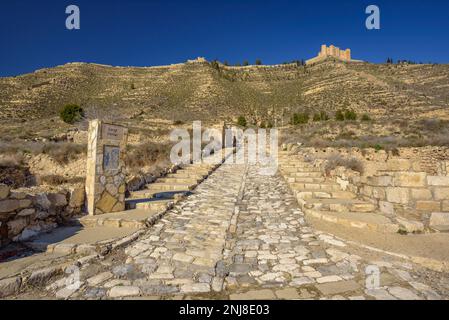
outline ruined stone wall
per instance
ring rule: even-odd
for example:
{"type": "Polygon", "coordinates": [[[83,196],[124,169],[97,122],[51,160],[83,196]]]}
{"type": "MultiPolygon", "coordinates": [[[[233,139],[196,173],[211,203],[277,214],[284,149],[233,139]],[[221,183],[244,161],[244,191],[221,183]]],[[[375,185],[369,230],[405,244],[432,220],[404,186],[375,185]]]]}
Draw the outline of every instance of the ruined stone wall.
{"type": "Polygon", "coordinates": [[[54,192],[48,192],[12,190],[6,185],[0,185],[0,247],[7,244],[12,241],[24,241],[28,240],[42,232],[46,232],[69,220],[72,217],[81,213],[83,209],[85,197],[84,187],[75,187],[69,190],[62,189],[54,192]]]}

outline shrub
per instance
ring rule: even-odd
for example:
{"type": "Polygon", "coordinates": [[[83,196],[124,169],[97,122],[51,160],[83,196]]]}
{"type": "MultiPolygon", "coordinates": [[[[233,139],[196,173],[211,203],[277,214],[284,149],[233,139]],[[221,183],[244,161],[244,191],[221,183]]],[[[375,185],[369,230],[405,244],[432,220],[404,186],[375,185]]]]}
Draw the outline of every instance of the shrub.
{"type": "Polygon", "coordinates": [[[174,122],[173,120],[173,125],[180,125],[184,124],[184,122],[180,120],[175,120],[174,122]]]}
{"type": "Polygon", "coordinates": [[[64,106],[60,112],[60,117],[65,123],[72,124],[80,120],[84,117],[84,110],[79,106],[75,104],[69,104],[64,106]]]}
{"type": "Polygon", "coordinates": [[[243,66],[249,66],[249,63],[246,59],[243,63],[243,66]]]}
{"type": "Polygon", "coordinates": [[[262,65],[262,61],[260,59],[256,59],[255,64],[258,65],[262,65]]]}
{"type": "Polygon", "coordinates": [[[353,121],[357,120],[357,116],[356,112],[350,109],[347,110],[346,109],[344,114],[345,120],[353,120],[353,121]]]}
{"type": "Polygon", "coordinates": [[[291,122],[291,124],[295,125],[304,124],[308,123],[309,121],[309,114],[306,112],[302,112],[304,113],[294,113],[291,122]]]}
{"type": "Polygon", "coordinates": [[[217,70],[220,70],[220,68],[219,64],[217,60],[215,60],[210,63],[211,67],[217,70]]]}
{"type": "Polygon", "coordinates": [[[342,110],[337,110],[335,114],[335,120],[338,121],[344,121],[345,119],[345,118],[344,114],[342,110]]]}
{"type": "Polygon", "coordinates": [[[326,121],[329,120],[329,117],[326,112],[322,111],[318,113],[316,113],[314,114],[313,119],[314,122],[322,121],[326,121]]]}
{"type": "Polygon", "coordinates": [[[247,121],[245,117],[243,116],[239,116],[237,121],[237,125],[242,127],[246,127],[247,125],[247,121]]]}
{"type": "Polygon", "coordinates": [[[63,143],[49,143],[44,146],[41,152],[48,155],[52,158],[59,164],[66,164],[73,160],[76,160],[79,156],[79,155],[87,152],[87,146],[84,144],[80,144],[61,142],[63,143]]]}
{"type": "Polygon", "coordinates": [[[367,114],[366,113],[362,115],[361,121],[371,121],[371,117],[367,114]]]}
{"type": "Polygon", "coordinates": [[[361,161],[355,158],[345,158],[340,155],[334,155],[327,158],[327,161],[325,165],[325,170],[327,174],[336,168],[341,166],[354,171],[361,173],[363,173],[363,168],[364,170],[363,164],[361,161]]]}
{"type": "Polygon", "coordinates": [[[168,161],[170,152],[170,146],[167,144],[163,144],[148,142],[136,146],[132,145],[127,147],[127,152],[125,156],[125,162],[126,166],[132,170],[135,169],[140,169],[143,167],[150,166],[155,164],[159,161],[163,161],[164,160],[168,161]]]}

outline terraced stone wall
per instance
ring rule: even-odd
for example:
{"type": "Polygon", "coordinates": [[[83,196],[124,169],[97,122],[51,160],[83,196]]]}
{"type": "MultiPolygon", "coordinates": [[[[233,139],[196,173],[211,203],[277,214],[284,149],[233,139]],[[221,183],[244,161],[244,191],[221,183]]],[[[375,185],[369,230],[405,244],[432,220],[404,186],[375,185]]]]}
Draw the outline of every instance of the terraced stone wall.
{"type": "Polygon", "coordinates": [[[83,211],[85,196],[84,187],[75,187],[68,190],[64,189],[51,192],[46,192],[27,190],[11,190],[7,185],[0,185],[0,247],[5,245],[13,241],[26,241],[40,233],[49,231],[66,222],[72,217],[79,214],[83,211]]]}

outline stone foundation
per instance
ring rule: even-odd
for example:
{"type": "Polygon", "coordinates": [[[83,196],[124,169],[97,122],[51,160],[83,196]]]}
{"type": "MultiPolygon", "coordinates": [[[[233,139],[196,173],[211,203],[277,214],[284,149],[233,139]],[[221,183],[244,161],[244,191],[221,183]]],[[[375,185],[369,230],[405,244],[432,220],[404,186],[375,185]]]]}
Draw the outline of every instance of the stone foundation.
{"type": "Polygon", "coordinates": [[[26,241],[39,234],[53,229],[66,222],[72,217],[81,213],[84,206],[85,195],[83,187],[79,187],[68,190],[60,190],[53,192],[38,192],[15,190],[11,190],[7,185],[0,185],[0,246],[6,245],[12,241],[26,241]]]}

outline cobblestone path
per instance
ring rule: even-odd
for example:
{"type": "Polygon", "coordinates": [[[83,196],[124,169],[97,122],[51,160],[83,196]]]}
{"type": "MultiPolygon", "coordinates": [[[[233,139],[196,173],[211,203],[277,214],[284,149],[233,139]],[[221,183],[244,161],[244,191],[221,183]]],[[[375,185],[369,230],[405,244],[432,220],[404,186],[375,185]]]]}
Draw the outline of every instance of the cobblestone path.
{"type": "Polygon", "coordinates": [[[65,279],[61,279],[47,287],[47,291],[40,294],[75,299],[125,298],[184,299],[208,298],[237,299],[439,299],[448,297],[449,280],[446,274],[430,271],[393,256],[361,248],[311,228],[307,223],[286,183],[280,175],[268,176],[260,174],[259,167],[242,165],[223,165],[195,190],[194,194],[176,206],[142,236],[127,247],[102,259],[94,258],[81,269],[82,286],[77,291],[64,288],[65,279]],[[380,277],[376,278],[376,271],[380,270],[380,277]]]}

